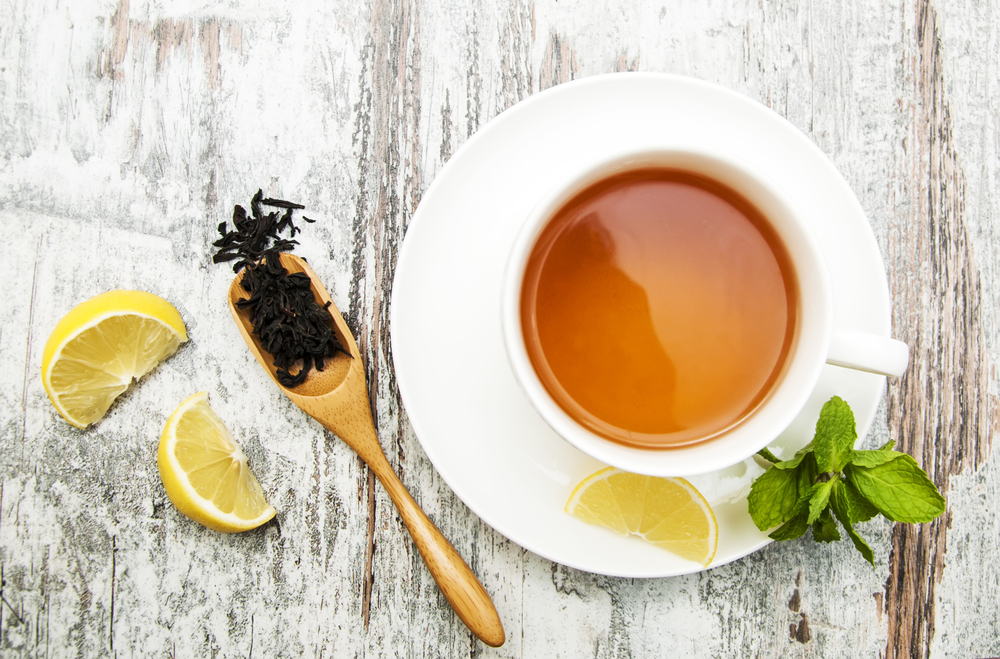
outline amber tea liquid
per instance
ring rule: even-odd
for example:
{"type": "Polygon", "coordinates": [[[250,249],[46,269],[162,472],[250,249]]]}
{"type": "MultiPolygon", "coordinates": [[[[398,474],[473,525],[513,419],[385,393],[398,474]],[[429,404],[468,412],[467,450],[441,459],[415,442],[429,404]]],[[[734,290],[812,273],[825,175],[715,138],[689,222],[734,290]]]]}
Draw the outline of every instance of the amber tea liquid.
{"type": "Polygon", "coordinates": [[[737,193],[714,181],[692,173],[663,169],[642,169],[608,178],[584,190],[557,212],[543,230],[528,259],[521,296],[522,329],[531,362],[551,397],[575,420],[599,435],[623,444],[651,448],[667,448],[708,440],[740,421],[762,401],[779,376],[794,335],[796,290],[792,268],[783,246],[765,218],[737,193]]]}

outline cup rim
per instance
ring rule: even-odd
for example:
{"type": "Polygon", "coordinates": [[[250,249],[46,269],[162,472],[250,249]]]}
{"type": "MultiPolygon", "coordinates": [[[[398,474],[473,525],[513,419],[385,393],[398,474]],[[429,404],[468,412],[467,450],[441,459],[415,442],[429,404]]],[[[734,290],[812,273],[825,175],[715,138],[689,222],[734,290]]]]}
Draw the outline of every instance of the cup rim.
{"type": "Polygon", "coordinates": [[[748,164],[728,154],[697,145],[672,143],[614,150],[585,163],[562,178],[546,192],[527,215],[510,250],[502,280],[501,305],[502,331],[506,352],[517,382],[536,411],[557,434],[586,454],[602,462],[632,472],[661,476],[683,476],[711,472],[739,463],[771,443],[799,415],[818,381],[829,350],[833,321],[833,291],[822,250],[806,221],[785,194],[771,181],[755,174],[748,164]],[[616,174],[649,167],[682,169],[711,177],[738,192],[769,220],[786,246],[798,283],[797,329],[782,372],[772,389],[750,414],[710,439],[672,448],[639,448],[620,444],[591,432],[578,423],[553,400],[532,367],[521,329],[520,299],[524,272],[532,247],[550,218],[574,196],[592,184],[616,174]]]}

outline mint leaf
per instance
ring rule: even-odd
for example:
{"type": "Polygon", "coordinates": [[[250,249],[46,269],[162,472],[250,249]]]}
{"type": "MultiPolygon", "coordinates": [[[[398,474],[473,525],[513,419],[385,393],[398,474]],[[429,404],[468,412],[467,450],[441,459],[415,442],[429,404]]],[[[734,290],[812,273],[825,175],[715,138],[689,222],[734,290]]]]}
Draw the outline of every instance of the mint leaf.
{"type": "Polygon", "coordinates": [[[891,440],[876,450],[853,450],[857,437],[855,419],[849,405],[836,396],[825,404],[816,425],[816,437],[789,460],[781,461],[767,448],[757,454],[773,464],[752,484],[747,509],[760,530],[775,528],[768,537],[781,541],[799,538],[812,526],[814,541],[831,542],[842,538],[837,522],[843,526],[858,551],[874,566],[873,550],[854,528],[855,524],[869,520],[880,513],[892,521],[923,524],[944,512],[946,503],[934,484],[909,455],[893,450],[895,442],[891,440]]]}
{"type": "Polygon", "coordinates": [[[836,476],[828,481],[815,484],[810,490],[808,502],[809,509],[807,522],[811,524],[815,522],[820,516],[823,511],[827,509],[831,493],[834,485],[838,480],[836,476]]]}
{"type": "Polygon", "coordinates": [[[887,449],[881,449],[877,450],[867,450],[855,451],[851,454],[850,463],[864,467],[875,467],[888,462],[904,454],[902,453],[887,449]]]}
{"type": "Polygon", "coordinates": [[[807,514],[804,512],[793,517],[769,535],[770,538],[779,541],[785,541],[795,539],[802,536],[805,533],[809,526],[807,514]]]}
{"type": "Polygon", "coordinates": [[[808,500],[817,472],[811,448],[807,447],[798,452],[792,460],[776,463],[752,483],[748,499],[748,510],[756,526],[763,531],[786,522],[807,508],[797,509],[801,499],[808,500]]]}
{"type": "Polygon", "coordinates": [[[813,524],[813,537],[816,542],[833,542],[841,539],[841,536],[831,513],[831,509],[827,507],[813,524]]]}
{"type": "Polygon", "coordinates": [[[799,465],[795,472],[798,477],[798,489],[800,498],[807,497],[810,495],[810,490],[815,482],[819,474],[816,463],[815,457],[812,453],[808,453],[799,458],[799,465]]]}
{"type": "Polygon", "coordinates": [[[793,469],[799,466],[805,458],[813,455],[813,443],[811,442],[795,453],[795,455],[789,460],[777,463],[773,466],[779,469],[786,470],[793,469]]]}
{"type": "Polygon", "coordinates": [[[856,548],[870,564],[874,567],[874,555],[872,550],[865,540],[861,537],[853,527],[847,508],[847,484],[842,481],[838,481],[834,486],[830,502],[833,511],[837,518],[844,527],[856,548]]]}
{"type": "Polygon", "coordinates": [[[934,484],[909,455],[901,454],[892,460],[874,467],[868,467],[852,464],[847,465],[844,472],[850,482],[869,503],[887,518],[893,521],[911,523],[924,523],[936,518],[944,511],[945,502],[934,484]]]}
{"type": "Polygon", "coordinates": [[[848,481],[840,481],[843,486],[841,507],[852,524],[870,520],[880,512],[861,495],[855,487],[848,481]]]}
{"type": "Polygon", "coordinates": [[[849,405],[841,398],[834,396],[822,408],[816,427],[816,432],[813,442],[818,470],[822,473],[841,471],[849,460],[857,437],[855,418],[849,405]]]}
{"type": "Polygon", "coordinates": [[[764,459],[773,464],[781,462],[770,450],[765,447],[756,453],[764,459]]]}
{"type": "MultiPolygon", "coordinates": [[[[833,481],[807,485],[815,476],[815,466],[811,455],[808,460],[803,462],[797,469],[791,470],[771,469],[759,478],[758,481],[769,473],[782,474],[781,479],[786,497],[780,520],[771,524],[784,523],[769,535],[771,539],[782,541],[794,539],[803,535],[810,525],[822,517],[822,512],[827,507],[833,481]],[[788,505],[792,500],[789,494],[793,489],[799,496],[792,504],[788,505]]],[[[759,529],[764,530],[769,527],[760,525],[757,518],[753,518],[759,529]]],[[[777,519],[777,515],[773,515],[770,520],[777,519]]],[[[776,512],[772,507],[771,512],[776,512]]]]}
{"type": "Polygon", "coordinates": [[[748,497],[748,510],[756,526],[763,531],[783,523],[791,517],[800,498],[799,487],[799,475],[796,470],[785,470],[770,468],[753,482],[748,497]]]}

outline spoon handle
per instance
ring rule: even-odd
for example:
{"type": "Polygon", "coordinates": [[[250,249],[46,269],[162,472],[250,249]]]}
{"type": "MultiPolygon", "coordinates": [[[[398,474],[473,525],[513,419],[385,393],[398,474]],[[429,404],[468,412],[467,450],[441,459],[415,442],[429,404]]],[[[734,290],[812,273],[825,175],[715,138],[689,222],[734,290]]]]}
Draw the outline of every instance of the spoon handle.
{"type": "Polygon", "coordinates": [[[497,647],[504,645],[505,635],[501,620],[491,599],[473,572],[450,543],[416,503],[391,467],[383,451],[373,424],[362,379],[355,378],[348,388],[350,394],[340,405],[329,407],[321,412],[300,402],[304,409],[351,447],[371,469],[388,493],[429,570],[448,602],[467,627],[487,645],[497,647]]]}
{"type": "Polygon", "coordinates": [[[380,450],[376,455],[362,456],[387,491],[433,577],[449,603],[466,626],[488,646],[498,647],[504,644],[505,634],[500,618],[491,599],[471,569],[441,532],[420,508],[399,479],[380,450]]]}

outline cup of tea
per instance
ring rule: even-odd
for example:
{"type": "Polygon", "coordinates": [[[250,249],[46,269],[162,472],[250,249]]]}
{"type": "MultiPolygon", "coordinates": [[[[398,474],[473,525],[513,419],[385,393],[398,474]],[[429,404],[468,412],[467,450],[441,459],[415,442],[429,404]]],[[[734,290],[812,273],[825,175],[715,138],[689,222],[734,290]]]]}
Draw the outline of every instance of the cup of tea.
{"type": "Polygon", "coordinates": [[[503,282],[502,318],[505,346],[516,378],[535,409],[556,432],[580,450],[609,465],[648,475],[679,476],[710,472],[740,462],[772,442],[803,409],[826,363],[892,376],[902,375],[910,358],[907,344],[884,337],[834,326],[833,291],[822,250],[804,217],[775,184],[735,157],[691,144],[622,150],[593,161],[557,183],[530,212],[510,251],[503,282]]]}

